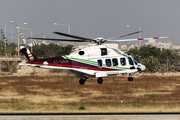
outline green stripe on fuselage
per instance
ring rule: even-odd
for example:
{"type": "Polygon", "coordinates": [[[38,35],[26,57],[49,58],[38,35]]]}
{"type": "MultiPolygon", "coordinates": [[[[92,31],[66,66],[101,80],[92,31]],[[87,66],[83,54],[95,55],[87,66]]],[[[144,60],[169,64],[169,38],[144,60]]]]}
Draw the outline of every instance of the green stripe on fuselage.
{"type": "Polygon", "coordinates": [[[97,66],[97,62],[88,60],[76,58],[72,58],[70,59],[74,60],[85,63],[95,65],[97,66]]]}
{"type": "MultiPolygon", "coordinates": [[[[66,56],[62,56],[65,57],[67,59],[75,60],[79,62],[83,62],[84,63],[93,65],[97,66],[97,62],[95,61],[88,60],[77,58],[69,58],[66,56]]],[[[114,66],[109,67],[107,68],[120,69],[129,69],[131,68],[120,67],[114,66]]],[[[107,67],[104,63],[102,66],[103,67],[107,67]]],[[[136,67],[135,69],[137,69],[136,67]]]]}

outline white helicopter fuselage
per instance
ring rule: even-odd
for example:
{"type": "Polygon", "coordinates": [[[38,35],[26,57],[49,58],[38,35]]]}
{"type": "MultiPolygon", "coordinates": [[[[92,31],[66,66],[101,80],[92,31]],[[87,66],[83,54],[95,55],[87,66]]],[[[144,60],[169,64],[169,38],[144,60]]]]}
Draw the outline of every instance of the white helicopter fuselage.
{"type": "Polygon", "coordinates": [[[80,78],[82,77],[82,72],[83,73],[85,74],[83,76],[88,77],[106,77],[106,76],[122,74],[126,73],[130,74],[136,72],[145,70],[145,66],[141,64],[136,62],[132,57],[133,56],[128,55],[123,52],[116,49],[110,48],[104,45],[99,45],[95,46],[90,46],[79,50],[74,52],[67,56],[63,56],[74,61],[84,63],[84,65],[83,67],[71,69],[71,70],[75,71],[76,78],[80,78]]]}

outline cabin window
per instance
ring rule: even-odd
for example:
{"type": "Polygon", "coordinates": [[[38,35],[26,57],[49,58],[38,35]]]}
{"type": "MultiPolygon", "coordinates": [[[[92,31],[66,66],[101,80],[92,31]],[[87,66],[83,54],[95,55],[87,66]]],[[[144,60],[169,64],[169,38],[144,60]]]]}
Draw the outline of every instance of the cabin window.
{"type": "Polygon", "coordinates": [[[133,60],[129,57],[128,56],[129,63],[130,65],[134,65],[133,60]]]}
{"type": "Polygon", "coordinates": [[[109,67],[111,66],[111,59],[106,59],[105,62],[106,62],[106,66],[109,67]]]}
{"type": "Polygon", "coordinates": [[[100,48],[101,50],[101,56],[107,55],[107,48],[100,48]]]}
{"type": "Polygon", "coordinates": [[[113,65],[114,66],[118,66],[118,60],[115,58],[112,59],[113,65]]]}
{"type": "Polygon", "coordinates": [[[98,66],[98,67],[102,67],[102,60],[97,60],[98,66]]]}
{"type": "Polygon", "coordinates": [[[120,58],[121,65],[123,66],[127,65],[126,64],[125,58],[120,58]]]}

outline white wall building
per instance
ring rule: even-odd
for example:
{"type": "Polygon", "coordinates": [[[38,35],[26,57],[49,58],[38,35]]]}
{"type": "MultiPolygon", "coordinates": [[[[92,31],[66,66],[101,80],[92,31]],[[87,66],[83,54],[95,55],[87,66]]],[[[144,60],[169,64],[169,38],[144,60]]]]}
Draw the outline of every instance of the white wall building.
{"type": "Polygon", "coordinates": [[[176,50],[180,49],[180,45],[178,46],[174,45],[170,42],[164,42],[158,41],[157,43],[155,39],[151,39],[147,41],[149,42],[144,44],[147,45],[151,45],[161,49],[163,48],[168,49],[173,49],[175,50],[178,49],[176,50]]]}
{"type": "Polygon", "coordinates": [[[128,49],[127,45],[121,45],[120,49],[123,51],[129,50],[128,49]]]}

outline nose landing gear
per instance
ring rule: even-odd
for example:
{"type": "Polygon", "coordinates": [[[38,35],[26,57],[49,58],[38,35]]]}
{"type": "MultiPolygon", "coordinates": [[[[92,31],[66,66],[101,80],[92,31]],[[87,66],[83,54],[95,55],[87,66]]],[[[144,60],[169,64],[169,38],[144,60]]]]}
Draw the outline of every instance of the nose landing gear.
{"type": "Polygon", "coordinates": [[[133,78],[131,73],[129,73],[128,81],[133,81],[135,79],[133,78]]]}
{"type": "Polygon", "coordinates": [[[132,77],[128,77],[128,81],[133,81],[135,79],[132,77]]]}

